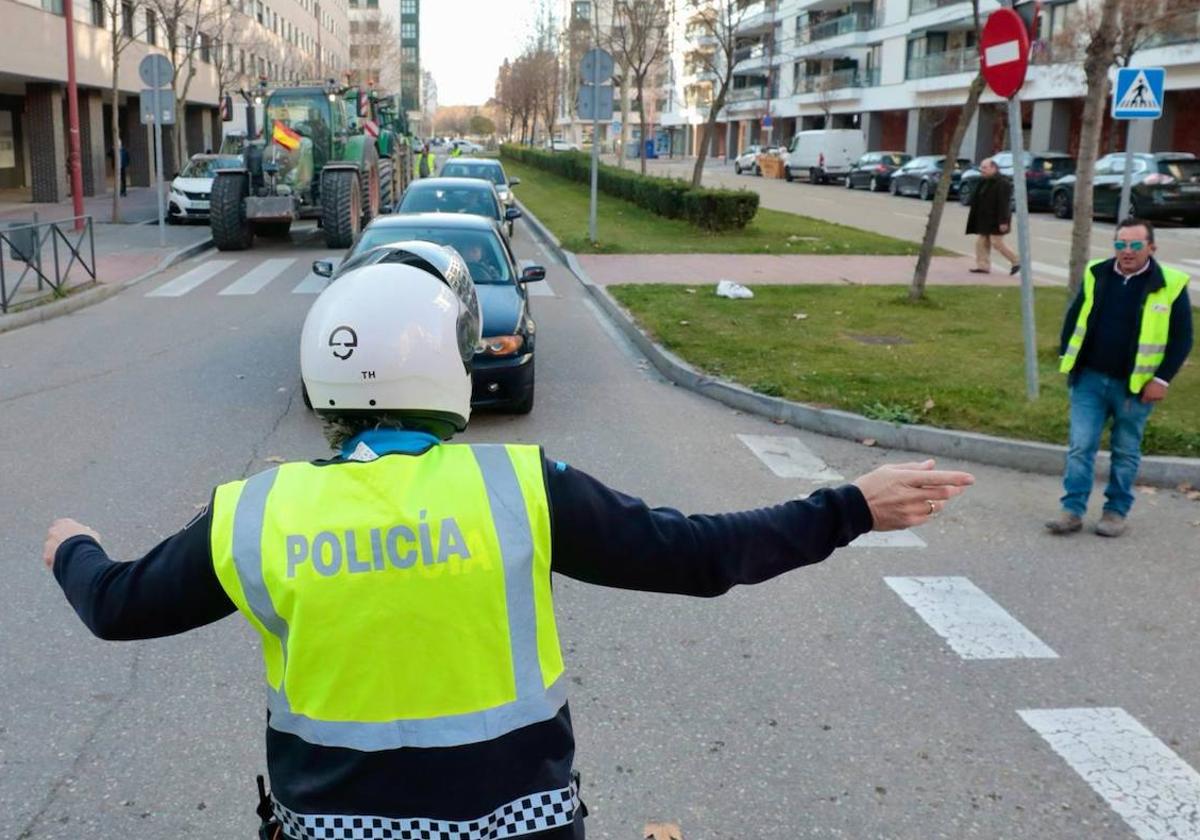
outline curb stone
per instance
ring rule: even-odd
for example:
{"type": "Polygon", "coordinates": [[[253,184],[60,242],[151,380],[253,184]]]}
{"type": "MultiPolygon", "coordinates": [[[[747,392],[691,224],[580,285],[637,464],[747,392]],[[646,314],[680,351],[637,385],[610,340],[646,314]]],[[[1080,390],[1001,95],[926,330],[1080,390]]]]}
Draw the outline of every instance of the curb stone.
{"type": "Polygon", "coordinates": [[[213,247],[213,242],[210,238],[176,250],[163,258],[155,268],[138,276],[119,283],[107,284],[99,283],[83,291],[65,298],[29,308],[13,314],[0,316],[0,334],[74,312],[111,298],[125,289],[152,277],[176,264],[199,254],[213,247]]]}
{"type": "MultiPolygon", "coordinates": [[[[546,241],[605,313],[665,377],[676,384],[734,408],[820,434],[852,440],[875,439],[880,447],[908,450],[1035,473],[1058,476],[1062,474],[1068,449],[1064,446],[919,425],[899,424],[870,419],[847,411],[817,408],[753,391],[742,386],[708,376],[652,340],[636,323],[632,315],[603,287],[593,283],[573,253],[566,250],[540,220],[522,205],[524,219],[546,241]]],[[[1172,489],[1184,483],[1200,488],[1200,459],[1169,456],[1147,456],[1142,458],[1137,483],[1172,489]]],[[[1111,454],[1106,451],[1098,453],[1096,471],[1098,477],[1107,478],[1111,454]]]]}

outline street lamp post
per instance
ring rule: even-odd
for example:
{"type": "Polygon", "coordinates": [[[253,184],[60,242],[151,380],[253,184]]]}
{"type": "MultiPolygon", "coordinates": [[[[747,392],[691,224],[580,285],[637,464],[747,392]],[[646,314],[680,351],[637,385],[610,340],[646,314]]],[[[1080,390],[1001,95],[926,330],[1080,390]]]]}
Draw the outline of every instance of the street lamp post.
{"type": "Polygon", "coordinates": [[[84,226],[84,210],[81,159],[80,129],[75,57],[73,0],[63,0],[63,11],[66,28],[67,85],[69,137],[69,169],[75,221],[75,230],[82,230],[84,226]]]}

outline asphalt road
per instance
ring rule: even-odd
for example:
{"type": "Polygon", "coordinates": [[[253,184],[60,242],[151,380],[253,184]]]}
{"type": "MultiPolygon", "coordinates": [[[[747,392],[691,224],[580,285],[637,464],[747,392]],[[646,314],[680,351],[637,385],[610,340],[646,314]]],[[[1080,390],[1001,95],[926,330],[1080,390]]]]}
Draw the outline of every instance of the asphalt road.
{"type": "MultiPolygon", "coordinates": [[[[825,838],[1092,838],[1200,838],[1200,624],[1195,607],[1200,589],[1200,505],[1168,491],[1142,497],[1127,538],[1110,542],[1086,533],[1062,541],[1043,535],[1039,523],[1056,510],[1057,480],[977,466],[978,485],[933,524],[892,543],[845,548],[825,563],[711,601],[623,592],[556,579],[557,610],[568,668],[590,838],[635,838],[646,819],[678,820],[691,840],[825,838]]],[[[305,265],[326,253],[315,238],[296,234],[289,243],[261,244],[245,255],[209,253],[91,309],[0,336],[0,492],[3,501],[0,689],[0,837],[117,840],[252,837],[255,774],[263,771],[261,666],[255,634],[237,616],[180,637],[136,643],[101,643],[84,630],[39,560],[45,527],[56,516],[71,515],[98,528],[113,555],[132,559],[191,519],[217,483],[268,468],[272,460],[325,456],[318,423],[300,403],[297,345],[303,317],[314,296],[305,265]],[[237,281],[257,267],[267,282],[251,294],[220,294],[237,281]],[[153,296],[183,275],[209,278],[177,296],[153,296]]],[[[539,321],[538,402],[531,416],[477,415],[465,440],[541,442],[549,453],[651,502],[700,513],[758,506],[808,493],[837,473],[850,478],[885,461],[913,457],[801,432],[734,411],[662,382],[601,317],[573,277],[549,258],[518,223],[518,255],[545,260],[549,279],[532,302],[539,321]],[[813,475],[824,481],[776,475],[768,464],[813,475]]]]}
{"type": "MultiPolygon", "coordinates": [[[[923,238],[930,204],[911,197],[894,197],[887,193],[873,193],[864,189],[848,190],[841,184],[821,185],[760,178],[748,173],[736,175],[731,163],[711,162],[705,168],[704,182],[709,185],[757,190],[761,196],[762,206],[811,216],[918,242],[923,238]]],[[[1072,221],[1056,219],[1050,212],[1031,212],[1030,245],[1035,277],[1065,284],[1067,280],[1072,221]]],[[[1156,230],[1160,258],[1194,275],[1200,270],[1200,228],[1188,228],[1175,223],[1165,223],[1156,230]]],[[[939,232],[937,245],[973,257],[975,237],[964,234],[968,209],[952,198],[947,204],[939,232]]],[[[1113,224],[1109,220],[1097,219],[1092,227],[1092,258],[1112,256],[1111,240],[1113,224]]],[[[690,177],[692,160],[649,161],[651,169],[678,177],[690,177]]],[[[1006,240],[1016,249],[1015,230],[1006,240]]],[[[627,163],[636,168],[638,160],[627,163]]]]}

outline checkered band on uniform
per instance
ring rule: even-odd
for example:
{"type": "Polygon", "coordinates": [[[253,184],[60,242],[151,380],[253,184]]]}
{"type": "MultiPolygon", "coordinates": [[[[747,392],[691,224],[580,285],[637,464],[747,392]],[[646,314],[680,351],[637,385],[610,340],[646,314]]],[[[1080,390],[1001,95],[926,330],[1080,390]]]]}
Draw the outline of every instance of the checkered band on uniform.
{"type": "Polygon", "coordinates": [[[573,780],[568,787],[530,795],[502,806],[491,813],[470,821],[450,821],[425,818],[404,818],[346,815],[319,815],[295,813],[273,799],[274,811],[287,837],[297,840],[490,840],[520,836],[570,825],[580,805],[578,783],[573,780]]]}

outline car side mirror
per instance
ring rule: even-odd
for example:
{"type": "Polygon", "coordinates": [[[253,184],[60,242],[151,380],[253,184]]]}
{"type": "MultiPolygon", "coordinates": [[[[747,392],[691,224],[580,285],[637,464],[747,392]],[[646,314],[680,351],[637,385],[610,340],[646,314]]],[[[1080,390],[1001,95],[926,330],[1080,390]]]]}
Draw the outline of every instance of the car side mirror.
{"type": "Polygon", "coordinates": [[[513,177],[509,179],[509,184],[512,188],[520,184],[520,177],[513,177]]]}
{"type": "Polygon", "coordinates": [[[505,215],[506,221],[513,221],[522,217],[522,211],[518,208],[514,207],[506,208],[505,215]]]}
{"type": "Polygon", "coordinates": [[[320,277],[329,278],[333,276],[334,268],[332,261],[323,261],[319,260],[312,263],[312,273],[320,277]]]}
{"type": "Polygon", "coordinates": [[[544,281],[546,272],[544,266],[533,264],[527,264],[522,269],[520,280],[521,283],[544,281]]]}

